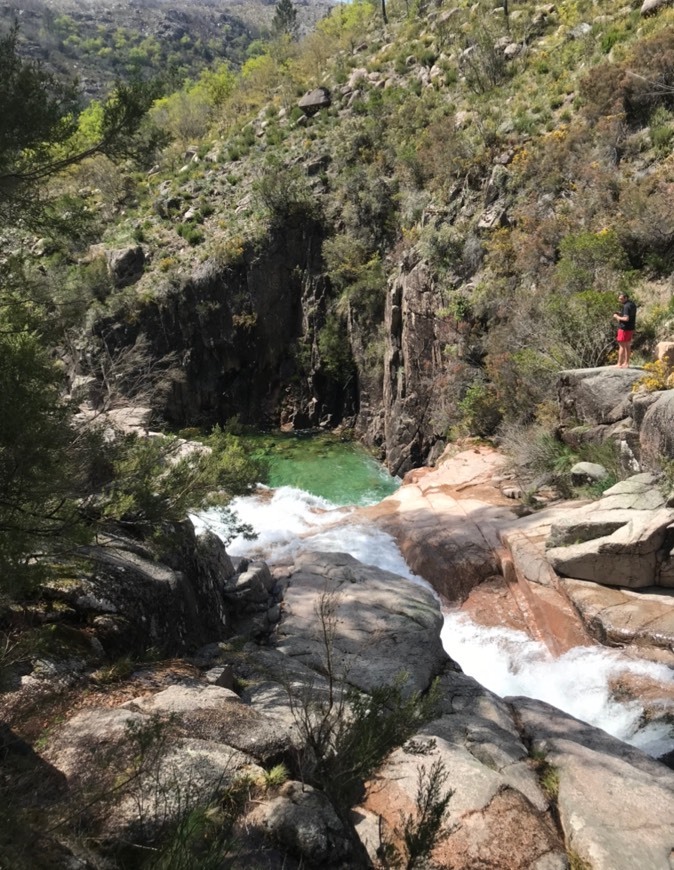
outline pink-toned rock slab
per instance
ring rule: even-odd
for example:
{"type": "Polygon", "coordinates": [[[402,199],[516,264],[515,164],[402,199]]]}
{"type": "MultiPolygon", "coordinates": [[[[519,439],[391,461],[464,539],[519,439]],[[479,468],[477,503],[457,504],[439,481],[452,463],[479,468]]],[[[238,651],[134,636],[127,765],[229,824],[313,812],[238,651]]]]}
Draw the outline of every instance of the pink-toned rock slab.
{"type": "Polygon", "coordinates": [[[503,467],[504,457],[492,448],[478,447],[453,456],[434,469],[421,469],[409,473],[400,489],[378,505],[364,509],[365,515],[395,538],[411,570],[424,578],[449,602],[463,602],[474,587],[486,579],[500,573],[496,551],[500,545],[499,530],[516,519],[512,499],[507,499],[491,481],[503,467]]]}

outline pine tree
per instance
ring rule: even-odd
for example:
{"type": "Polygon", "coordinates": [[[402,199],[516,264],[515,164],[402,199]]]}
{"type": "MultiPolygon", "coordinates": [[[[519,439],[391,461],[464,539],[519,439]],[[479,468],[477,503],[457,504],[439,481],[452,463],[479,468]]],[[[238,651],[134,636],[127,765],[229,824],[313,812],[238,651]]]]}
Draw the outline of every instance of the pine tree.
{"type": "Polygon", "coordinates": [[[12,598],[38,577],[46,555],[72,551],[85,530],[78,502],[87,485],[86,470],[92,452],[84,456],[87,439],[71,427],[71,411],[61,399],[62,374],[50,346],[55,307],[53,301],[39,297],[28,279],[20,243],[22,233],[36,229],[45,235],[73,232],[73,214],[56,208],[56,194],[51,194],[48,182],[62,170],[94,154],[129,155],[150,141],[140,127],[153,98],[152,86],[122,86],[104,103],[101,121],[93,140],[83,145],[76,135],[82,101],[75,85],[58,79],[37,63],[21,57],[17,50],[17,27],[0,37],[0,302],[0,605],[3,597],[12,598]]]}
{"type": "Polygon", "coordinates": [[[272,34],[276,37],[287,35],[292,38],[296,37],[298,28],[297,19],[297,11],[291,0],[278,0],[272,22],[271,26],[272,34]]]}

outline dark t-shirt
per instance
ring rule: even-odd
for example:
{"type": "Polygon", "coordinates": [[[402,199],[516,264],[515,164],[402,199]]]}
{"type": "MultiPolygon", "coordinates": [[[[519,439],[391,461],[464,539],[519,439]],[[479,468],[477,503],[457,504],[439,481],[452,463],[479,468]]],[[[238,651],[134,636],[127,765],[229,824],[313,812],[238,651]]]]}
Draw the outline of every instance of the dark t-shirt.
{"type": "Polygon", "coordinates": [[[618,328],[628,331],[634,331],[635,327],[636,315],[637,308],[635,303],[631,300],[627,300],[623,305],[621,313],[621,316],[628,316],[628,321],[618,321],[618,328]]]}

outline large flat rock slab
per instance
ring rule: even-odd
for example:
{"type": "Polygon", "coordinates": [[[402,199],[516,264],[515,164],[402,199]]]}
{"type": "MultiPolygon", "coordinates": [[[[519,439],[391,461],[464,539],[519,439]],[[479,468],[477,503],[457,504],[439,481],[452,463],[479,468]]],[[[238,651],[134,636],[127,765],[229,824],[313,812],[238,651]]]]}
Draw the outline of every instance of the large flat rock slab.
{"type": "Polygon", "coordinates": [[[509,699],[517,713],[522,733],[531,746],[555,770],[558,781],[556,800],[558,816],[564,832],[567,846],[594,870],[634,870],[639,867],[654,870],[670,870],[674,865],[674,771],[620,741],[541,702],[523,698],[509,699]]]}
{"type": "Polygon", "coordinates": [[[639,588],[669,583],[668,573],[661,576],[660,567],[671,550],[671,539],[674,532],[674,509],[645,510],[603,509],[603,499],[596,504],[573,512],[552,527],[546,555],[553,568],[563,576],[595,581],[606,585],[639,588]]]}
{"type": "Polygon", "coordinates": [[[566,593],[595,637],[607,645],[616,646],[634,645],[641,652],[647,654],[649,649],[659,650],[664,654],[656,658],[674,664],[674,590],[661,590],[649,588],[637,592],[627,589],[609,588],[591,582],[564,578],[561,582],[566,593]]]}
{"type": "Polygon", "coordinates": [[[390,572],[362,564],[348,554],[330,553],[306,553],[298,557],[289,572],[284,597],[283,616],[276,635],[276,647],[283,654],[321,673],[326,673],[329,655],[336,677],[344,676],[349,683],[365,691],[394,682],[401,672],[407,673],[409,690],[424,691],[449,660],[440,640],[442,618],[439,603],[431,590],[390,572]]]}
{"type": "Polygon", "coordinates": [[[406,561],[412,571],[427,580],[439,594],[449,602],[463,602],[475,586],[500,572],[496,551],[500,545],[498,532],[515,518],[513,500],[505,498],[492,481],[503,467],[504,457],[492,448],[480,447],[456,454],[437,468],[416,470],[408,474],[401,488],[378,505],[364,510],[365,515],[395,538],[406,561]]]}

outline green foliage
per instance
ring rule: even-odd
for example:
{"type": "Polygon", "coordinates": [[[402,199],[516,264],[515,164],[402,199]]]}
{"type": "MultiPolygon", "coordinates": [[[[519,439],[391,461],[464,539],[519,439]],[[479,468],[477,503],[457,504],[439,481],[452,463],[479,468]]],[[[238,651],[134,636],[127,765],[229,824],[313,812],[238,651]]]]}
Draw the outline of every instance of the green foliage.
{"type": "Polygon", "coordinates": [[[291,0],[278,0],[272,20],[271,27],[272,34],[277,38],[285,35],[296,38],[298,25],[297,20],[297,11],[291,0]]]}
{"type": "Polygon", "coordinates": [[[460,271],[462,267],[464,239],[458,229],[450,224],[444,222],[438,227],[430,224],[423,228],[417,246],[424,259],[433,268],[442,274],[456,270],[460,271]]]}
{"type": "Polygon", "coordinates": [[[584,232],[568,235],[560,242],[560,258],[555,270],[558,284],[565,293],[576,293],[592,289],[601,291],[608,290],[615,291],[622,289],[619,285],[620,276],[628,267],[628,261],[617,234],[614,230],[605,229],[597,233],[584,232]]]}
{"type": "Polygon", "coordinates": [[[458,406],[461,414],[461,425],[470,434],[485,436],[493,435],[501,421],[501,412],[496,391],[492,385],[478,381],[469,386],[464,396],[460,401],[458,406]]]}
{"type": "Polygon", "coordinates": [[[349,308],[354,310],[364,318],[367,323],[373,324],[382,317],[385,298],[385,289],[386,279],[380,255],[371,253],[366,242],[348,233],[341,233],[323,242],[323,255],[326,262],[328,276],[340,294],[340,310],[346,312],[349,308]]]}
{"type": "Polygon", "coordinates": [[[265,772],[265,786],[269,789],[278,788],[286,782],[289,776],[288,768],[282,763],[275,765],[269,770],[265,772]]]}
{"type": "Polygon", "coordinates": [[[193,221],[186,221],[186,222],[179,224],[176,229],[179,235],[192,246],[200,245],[204,240],[205,236],[203,230],[193,221]]]}
{"type": "Polygon", "coordinates": [[[534,768],[544,792],[550,800],[557,800],[559,789],[559,772],[557,768],[548,761],[546,752],[539,751],[537,752],[532,752],[531,756],[534,768]]]}
{"type": "Polygon", "coordinates": [[[435,847],[446,835],[442,830],[442,824],[447,812],[449,802],[453,794],[453,790],[443,790],[450,775],[443,762],[437,759],[428,771],[423,765],[419,768],[416,799],[416,813],[407,817],[404,821],[402,829],[402,838],[404,846],[404,870],[412,870],[426,866],[435,847]]]}
{"type": "Polygon", "coordinates": [[[537,350],[525,347],[518,350],[490,354],[487,361],[487,372],[496,389],[500,405],[505,419],[511,421],[531,421],[535,416],[536,410],[553,392],[558,376],[559,368],[556,362],[537,350]]]}
{"type": "Polygon", "coordinates": [[[293,219],[310,217],[317,213],[317,206],[306,178],[298,167],[287,167],[275,158],[266,163],[263,176],[253,185],[257,199],[269,215],[272,225],[276,226],[293,219]]]}
{"type": "Polygon", "coordinates": [[[65,226],[72,232],[72,218],[60,222],[45,206],[45,182],[54,175],[94,154],[150,159],[161,138],[158,133],[143,127],[145,114],[157,94],[157,88],[149,83],[120,84],[99,110],[92,110],[85,118],[83,131],[78,130],[79,98],[75,85],[62,83],[35,63],[22,59],[17,52],[17,29],[0,39],[0,79],[4,84],[0,97],[0,116],[4,118],[0,135],[0,220],[11,225],[20,222],[35,228],[65,226]],[[85,137],[95,135],[92,144],[85,144],[85,137]]]}
{"type": "Polygon", "coordinates": [[[206,88],[193,87],[184,89],[158,100],[155,104],[152,111],[152,117],[157,126],[168,133],[172,138],[185,145],[204,136],[208,129],[211,118],[212,105],[208,97],[208,93],[206,88]]]}
{"type": "Polygon", "coordinates": [[[545,481],[555,487],[563,497],[581,496],[594,498],[599,497],[603,491],[625,477],[626,473],[622,465],[619,450],[612,440],[600,444],[580,442],[577,446],[573,447],[561,440],[559,436],[541,424],[531,426],[506,426],[501,433],[501,444],[523,481],[545,481]],[[571,467],[579,462],[588,462],[600,464],[608,471],[607,476],[595,484],[578,488],[574,487],[570,474],[571,467]]]}
{"type": "Polygon", "coordinates": [[[632,384],[632,391],[642,391],[651,392],[661,390],[674,389],[674,368],[664,360],[659,359],[654,361],[645,363],[643,368],[647,373],[632,384]]]}
{"type": "Polygon", "coordinates": [[[210,803],[206,802],[187,808],[178,822],[155,854],[142,864],[143,870],[190,870],[197,867],[201,870],[220,870],[226,857],[235,846],[234,825],[243,812],[247,795],[245,789],[234,785],[221,795],[213,795],[210,803]]]}
{"type": "Polygon", "coordinates": [[[546,323],[541,331],[541,351],[550,355],[561,368],[583,368],[604,365],[614,344],[614,330],[612,316],[617,306],[613,293],[589,290],[569,296],[554,295],[545,302],[546,323]]]}
{"type": "MultiPolygon", "coordinates": [[[[224,506],[233,496],[248,493],[254,485],[264,479],[265,471],[263,465],[249,456],[240,440],[216,428],[208,439],[208,450],[184,452],[184,442],[174,438],[141,438],[131,435],[120,438],[112,448],[106,484],[92,501],[90,509],[108,521],[112,520],[135,529],[143,529],[149,534],[160,530],[162,523],[182,521],[189,511],[210,506],[224,506]]],[[[230,513],[228,518],[235,534],[241,531],[230,513]]]]}
{"type": "Polygon", "coordinates": [[[330,38],[334,45],[334,49],[354,48],[367,30],[375,12],[374,6],[366,0],[357,0],[351,3],[339,5],[331,11],[330,15],[319,21],[316,27],[317,33],[322,36],[330,38]]]}
{"type": "Polygon", "coordinates": [[[311,780],[329,796],[335,806],[345,814],[362,796],[364,782],[380,765],[392,749],[401,745],[432,717],[436,702],[435,694],[425,697],[418,693],[406,694],[404,674],[395,684],[376,688],[368,696],[350,689],[346,692],[344,707],[336,717],[337,708],[323,705],[316,712],[316,716],[300,722],[300,727],[306,726],[303,734],[307,742],[303,765],[308,767],[311,780]]]}
{"type": "Polygon", "coordinates": [[[569,870],[593,870],[592,865],[587,861],[579,856],[576,850],[570,849],[567,854],[569,865],[569,870]]]}
{"type": "Polygon", "coordinates": [[[67,550],[85,535],[74,503],[82,482],[80,465],[83,443],[74,442],[68,422],[69,414],[59,397],[60,373],[36,334],[25,330],[14,331],[5,321],[0,333],[0,497],[0,594],[14,596],[28,583],[40,578],[42,562],[38,559],[55,548],[67,550]]]}
{"type": "Polygon", "coordinates": [[[349,344],[345,321],[337,314],[332,312],[327,317],[324,325],[318,334],[318,343],[320,354],[321,368],[335,380],[343,384],[352,377],[355,371],[354,363],[349,344]]]}
{"type": "Polygon", "coordinates": [[[496,44],[499,34],[493,29],[493,25],[486,19],[481,18],[474,25],[467,35],[462,53],[460,57],[460,65],[469,87],[477,94],[486,94],[505,80],[508,74],[508,67],[504,56],[496,44]]]}

